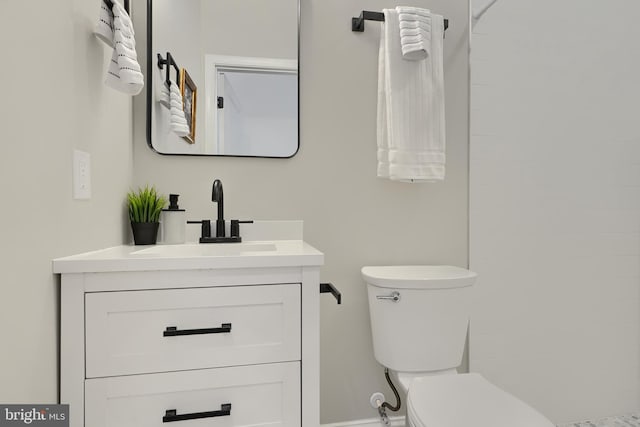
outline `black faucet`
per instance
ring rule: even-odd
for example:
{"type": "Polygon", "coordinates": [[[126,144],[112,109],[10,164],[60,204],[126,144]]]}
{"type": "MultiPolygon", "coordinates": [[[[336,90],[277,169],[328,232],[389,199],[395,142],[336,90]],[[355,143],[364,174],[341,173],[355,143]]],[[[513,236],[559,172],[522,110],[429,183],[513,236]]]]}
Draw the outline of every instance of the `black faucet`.
{"type": "Polygon", "coordinates": [[[212,194],[212,202],[217,202],[217,209],[216,232],[216,238],[225,237],[225,230],[224,207],[224,199],[222,182],[218,179],[213,181],[212,194]]]}
{"type": "Polygon", "coordinates": [[[191,221],[186,222],[190,224],[202,224],[202,229],[200,243],[234,243],[241,242],[240,231],[240,224],[247,223],[253,223],[253,221],[249,221],[231,220],[231,229],[230,236],[226,236],[225,228],[224,209],[224,199],[222,182],[218,179],[213,181],[212,192],[212,202],[217,203],[217,209],[216,232],[215,236],[211,236],[211,220],[191,221]]]}

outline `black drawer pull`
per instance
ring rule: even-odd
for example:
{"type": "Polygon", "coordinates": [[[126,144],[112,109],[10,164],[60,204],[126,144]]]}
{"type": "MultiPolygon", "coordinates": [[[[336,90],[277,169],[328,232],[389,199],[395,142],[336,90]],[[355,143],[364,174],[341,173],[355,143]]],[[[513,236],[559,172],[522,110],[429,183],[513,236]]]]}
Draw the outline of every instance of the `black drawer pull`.
{"type": "Polygon", "coordinates": [[[205,334],[230,333],[232,328],[232,323],[224,323],[218,328],[189,329],[182,330],[178,330],[176,326],[167,327],[165,331],[163,332],[163,336],[177,336],[192,335],[205,334]]]}
{"type": "Polygon", "coordinates": [[[180,421],[214,417],[229,416],[231,413],[231,403],[222,404],[220,410],[216,411],[198,412],[199,413],[184,414],[178,415],[176,409],[166,410],[165,414],[163,417],[163,423],[180,421]]]}

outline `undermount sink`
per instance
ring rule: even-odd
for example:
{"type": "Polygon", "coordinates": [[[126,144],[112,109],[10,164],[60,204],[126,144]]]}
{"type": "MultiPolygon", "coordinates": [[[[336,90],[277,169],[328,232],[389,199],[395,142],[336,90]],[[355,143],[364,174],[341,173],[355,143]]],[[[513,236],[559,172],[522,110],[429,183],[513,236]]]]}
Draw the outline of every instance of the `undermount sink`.
{"type": "Polygon", "coordinates": [[[170,245],[159,245],[132,252],[131,255],[136,256],[170,257],[174,258],[191,257],[209,257],[222,256],[247,255],[257,252],[265,252],[276,251],[276,245],[272,243],[266,243],[249,242],[245,243],[213,244],[192,244],[170,245]]]}

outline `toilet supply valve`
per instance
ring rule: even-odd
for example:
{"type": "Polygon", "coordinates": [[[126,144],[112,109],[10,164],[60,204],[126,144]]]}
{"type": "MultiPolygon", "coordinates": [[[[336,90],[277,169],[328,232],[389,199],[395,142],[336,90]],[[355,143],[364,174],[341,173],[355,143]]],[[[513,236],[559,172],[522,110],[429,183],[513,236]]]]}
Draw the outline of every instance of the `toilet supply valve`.
{"type": "Polygon", "coordinates": [[[391,427],[391,423],[388,416],[386,412],[385,406],[383,404],[385,401],[385,397],[383,393],[380,392],[376,392],[371,395],[370,399],[370,403],[373,408],[377,409],[380,419],[382,423],[385,427],[391,427]]]}
{"type": "Polygon", "coordinates": [[[377,409],[381,407],[383,402],[385,401],[385,397],[383,393],[379,392],[376,392],[371,395],[370,399],[370,403],[373,408],[377,409]]]}
{"type": "Polygon", "coordinates": [[[397,291],[393,291],[390,295],[377,295],[376,298],[380,300],[391,300],[394,302],[399,302],[401,298],[401,294],[397,291]]]}
{"type": "Polygon", "coordinates": [[[378,411],[380,418],[382,422],[385,427],[391,427],[391,422],[384,408],[385,407],[380,406],[378,409],[378,411]]]}

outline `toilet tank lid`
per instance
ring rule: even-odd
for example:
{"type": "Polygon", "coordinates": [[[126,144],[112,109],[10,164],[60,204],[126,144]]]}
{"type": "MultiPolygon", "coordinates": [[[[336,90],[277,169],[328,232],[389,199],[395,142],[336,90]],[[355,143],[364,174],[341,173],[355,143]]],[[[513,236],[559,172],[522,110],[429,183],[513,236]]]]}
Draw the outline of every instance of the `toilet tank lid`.
{"type": "Polygon", "coordinates": [[[467,287],[472,285],[475,281],[477,274],[466,269],[454,266],[444,265],[402,265],[400,266],[366,266],[361,269],[362,276],[367,283],[377,286],[386,288],[415,289],[443,289],[467,287]]]}

